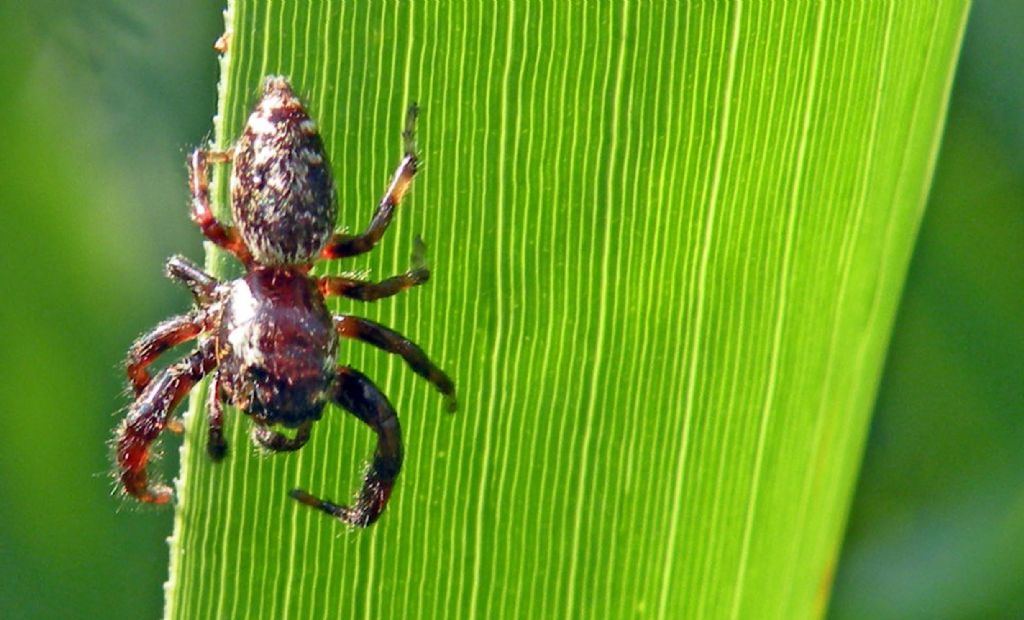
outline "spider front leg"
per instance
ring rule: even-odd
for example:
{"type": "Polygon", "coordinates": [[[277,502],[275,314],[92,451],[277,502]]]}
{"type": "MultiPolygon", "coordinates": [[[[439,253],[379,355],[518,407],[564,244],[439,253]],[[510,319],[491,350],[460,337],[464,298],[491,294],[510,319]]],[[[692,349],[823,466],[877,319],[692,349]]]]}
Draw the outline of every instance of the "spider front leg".
{"type": "Polygon", "coordinates": [[[414,372],[425,378],[437,388],[446,398],[446,407],[449,412],[455,412],[457,405],[453,381],[429,359],[421,348],[397,332],[367,319],[346,315],[334,316],[334,325],[339,336],[360,340],[386,351],[401,356],[414,372]]]}
{"type": "Polygon", "coordinates": [[[335,234],[320,253],[323,258],[331,259],[355,256],[371,250],[381,238],[391,221],[394,210],[408,190],[419,165],[414,138],[414,127],[418,108],[414,102],[407,111],[406,127],[403,133],[404,155],[384,196],[381,200],[373,217],[365,232],[359,235],[335,234]]]}
{"type": "Polygon", "coordinates": [[[252,439],[266,449],[272,452],[288,452],[298,450],[308,442],[313,421],[309,420],[299,426],[294,437],[290,438],[266,427],[257,425],[252,428],[252,439]]]}
{"type": "Polygon", "coordinates": [[[428,281],[430,273],[425,261],[425,246],[422,240],[417,237],[414,241],[414,245],[411,269],[405,273],[391,277],[377,283],[341,276],[325,276],[318,279],[317,283],[322,295],[327,296],[342,296],[352,299],[371,302],[383,298],[395,295],[402,291],[422,284],[428,281]]]}
{"type": "Polygon", "coordinates": [[[203,318],[199,312],[195,311],[174,317],[160,323],[151,331],[137,339],[130,347],[125,361],[126,371],[136,399],[150,383],[151,378],[147,370],[148,366],[162,354],[177,345],[195,338],[203,330],[203,318]]]}
{"type": "Polygon", "coordinates": [[[233,153],[230,149],[226,151],[213,151],[197,148],[188,159],[189,185],[192,196],[191,218],[200,228],[203,234],[214,243],[235,255],[247,267],[251,262],[251,255],[235,227],[218,222],[210,207],[208,168],[211,163],[226,163],[231,161],[233,153]]]}
{"type": "Polygon", "coordinates": [[[161,504],[169,502],[172,494],[170,488],[164,485],[148,485],[146,469],[150,456],[150,446],[167,424],[169,416],[189,391],[217,363],[212,346],[205,346],[181,361],[161,371],[132,405],[127,416],[120,426],[116,438],[116,452],[120,481],[126,493],[144,502],[161,504]]]}
{"type": "Polygon", "coordinates": [[[384,510],[401,467],[403,458],[400,425],[394,409],[377,387],[363,374],[349,367],[341,367],[338,371],[332,395],[333,401],[357,417],[372,428],[379,437],[374,457],[365,475],[363,485],[352,506],[345,506],[321,499],[301,489],[294,489],[288,495],[304,504],[318,509],[354,526],[365,527],[375,522],[384,510]]]}

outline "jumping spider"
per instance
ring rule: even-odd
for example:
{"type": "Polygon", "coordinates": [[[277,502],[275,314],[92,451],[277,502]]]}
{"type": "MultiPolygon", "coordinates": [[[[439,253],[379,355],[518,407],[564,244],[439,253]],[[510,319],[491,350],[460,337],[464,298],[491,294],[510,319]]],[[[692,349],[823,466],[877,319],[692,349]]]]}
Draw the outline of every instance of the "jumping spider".
{"type": "Polygon", "coordinates": [[[308,274],[315,260],[351,257],[370,251],[381,238],[418,168],[412,129],[418,108],[410,107],[403,136],[405,154],[365,233],[354,235],[333,233],[337,210],[331,173],[317,128],[285,77],[270,76],[237,144],[227,151],[195,150],[188,161],[192,219],[210,241],[233,254],[245,267],[246,275],[231,281],[219,281],[181,256],[171,258],[166,265],[167,276],[189,287],[196,301],[192,311],[163,322],[132,344],[125,363],[135,398],[115,437],[119,480],[125,492],[143,502],[164,504],[173,496],[168,486],[148,483],[146,471],[151,445],[165,428],[180,430],[180,424],[169,416],[203,376],[213,373],[208,406],[208,456],[218,462],[228,453],[223,431],[223,401],[228,401],[253,419],[252,440],[272,452],[299,450],[308,440],[313,425],[329,401],[349,411],[375,431],[379,442],[360,491],[351,506],[338,505],[294,488],[289,496],[355,526],[368,526],[378,519],[386,504],[403,461],[399,420],[390,402],[368,378],[353,368],[335,365],[339,337],[357,339],[399,356],[446,396],[449,411],[455,411],[454,383],[415,344],[383,325],[349,315],[331,316],[323,298],[336,295],[372,302],[426,282],[430,273],[422,261],[423,243],[417,239],[412,270],[376,283],[342,276],[315,277],[308,274]],[[233,226],[218,222],[210,209],[207,170],[210,163],[233,163],[230,185],[233,226]],[[146,368],[170,347],[198,338],[195,352],[151,377],[146,368]],[[271,429],[275,425],[297,429],[291,438],[271,429]]]}

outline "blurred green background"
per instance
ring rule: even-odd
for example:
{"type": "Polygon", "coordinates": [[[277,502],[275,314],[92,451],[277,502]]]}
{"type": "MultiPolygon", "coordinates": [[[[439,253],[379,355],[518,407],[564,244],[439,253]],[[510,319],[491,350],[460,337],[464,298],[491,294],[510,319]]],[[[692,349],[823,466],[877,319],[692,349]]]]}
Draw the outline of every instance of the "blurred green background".
{"type": "MultiPolygon", "coordinates": [[[[188,295],[161,277],[164,259],[179,251],[199,260],[202,242],[187,217],[184,157],[187,148],[208,136],[215,107],[217,66],[212,46],[223,24],[218,1],[138,2],[43,0],[23,10],[1,0],[0,19],[5,50],[0,60],[0,270],[5,298],[0,305],[0,403],[7,441],[0,453],[0,618],[151,618],[160,615],[172,511],[141,508],[112,496],[107,441],[126,400],[119,363],[131,339],[159,320],[188,306],[188,295]]],[[[836,618],[957,618],[1024,617],[1024,265],[1024,3],[984,3],[973,7],[935,181],[895,330],[829,614],[836,618]]],[[[176,444],[170,441],[163,467],[175,469],[176,444]]]]}

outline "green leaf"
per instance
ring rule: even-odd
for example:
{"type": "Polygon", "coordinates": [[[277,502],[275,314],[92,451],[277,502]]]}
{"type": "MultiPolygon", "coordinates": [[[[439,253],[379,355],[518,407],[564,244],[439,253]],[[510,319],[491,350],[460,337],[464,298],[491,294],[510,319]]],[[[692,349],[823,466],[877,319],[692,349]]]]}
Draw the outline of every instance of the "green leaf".
{"type": "MultiPolygon", "coordinates": [[[[391,397],[403,420],[408,461],[381,522],[358,532],[286,498],[295,485],[343,502],[355,492],[375,438],[352,416],[331,408],[300,453],[263,457],[248,444],[249,421],[236,412],[228,417],[230,457],[218,466],[206,460],[202,393],[194,396],[183,453],[166,613],[168,618],[814,617],[823,614],[894,313],[937,153],[968,2],[802,3],[587,3],[540,0],[517,3],[292,3],[238,0],[231,5],[215,142],[226,147],[240,132],[263,75],[289,75],[319,123],[338,181],[341,225],[363,228],[399,159],[404,110],[415,99],[423,109],[417,137],[426,163],[386,238],[370,256],[326,269],[371,269],[375,279],[405,270],[417,234],[425,238],[434,275],[428,285],[376,304],[337,303],[333,308],[385,322],[419,343],[457,381],[461,410],[448,417],[439,396],[400,362],[357,343],[343,343],[341,362],[364,370],[391,397]]],[[[235,272],[215,253],[208,264],[219,276],[235,272]]],[[[227,214],[222,170],[219,213],[227,214]]]]}

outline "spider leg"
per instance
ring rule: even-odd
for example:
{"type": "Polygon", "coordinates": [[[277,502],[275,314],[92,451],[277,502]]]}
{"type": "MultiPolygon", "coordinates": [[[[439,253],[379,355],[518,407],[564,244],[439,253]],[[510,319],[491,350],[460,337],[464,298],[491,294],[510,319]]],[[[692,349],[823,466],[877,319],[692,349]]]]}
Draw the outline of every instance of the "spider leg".
{"type": "Polygon", "coordinates": [[[206,273],[193,263],[183,256],[177,255],[169,259],[165,266],[165,274],[171,279],[183,284],[188,287],[199,304],[206,304],[213,301],[216,287],[219,282],[216,278],[206,273]]]}
{"type": "Polygon", "coordinates": [[[424,260],[425,246],[422,240],[418,236],[414,242],[412,268],[405,273],[391,277],[377,283],[341,276],[325,276],[318,279],[317,284],[323,296],[342,296],[352,299],[371,302],[376,300],[394,295],[402,291],[424,283],[430,278],[430,272],[424,260]]]}
{"type": "Polygon", "coordinates": [[[379,438],[373,459],[366,472],[363,484],[352,506],[345,506],[321,499],[301,489],[294,489],[288,494],[294,499],[304,504],[318,509],[354,526],[365,527],[375,522],[386,506],[403,460],[400,426],[397,415],[389,402],[376,386],[363,374],[349,367],[340,367],[338,371],[332,397],[336,403],[350,412],[373,429],[379,438]]]}
{"type": "Polygon", "coordinates": [[[334,325],[339,336],[360,340],[388,352],[400,355],[414,372],[425,378],[437,388],[446,398],[446,407],[449,412],[454,412],[457,406],[453,381],[429,359],[421,348],[397,332],[367,319],[346,315],[334,316],[334,325]]]}
{"type": "Polygon", "coordinates": [[[288,452],[298,450],[308,442],[313,421],[309,420],[299,426],[294,437],[290,438],[265,426],[254,425],[252,431],[253,440],[258,443],[264,448],[273,452],[288,452]]]}
{"type": "Polygon", "coordinates": [[[236,228],[219,222],[214,215],[210,207],[208,168],[211,163],[226,163],[232,160],[233,154],[232,150],[222,151],[215,151],[199,148],[192,153],[187,162],[189,174],[189,185],[192,196],[191,211],[191,218],[200,228],[203,234],[214,243],[235,255],[245,265],[251,264],[251,255],[236,228]]]}
{"type": "Polygon", "coordinates": [[[394,210],[408,190],[419,165],[414,139],[414,127],[419,108],[413,103],[407,113],[405,130],[403,131],[404,155],[385,194],[381,200],[367,229],[360,235],[335,234],[321,252],[322,258],[331,259],[355,256],[371,250],[380,239],[390,224],[394,210]]]}
{"type": "Polygon", "coordinates": [[[152,380],[146,368],[162,354],[174,346],[195,338],[202,330],[204,321],[202,315],[197,310],[187,314],[176,316],[162,322],[153,329],[136,340],[129,349],[125,363],[127,375],[131,383],[136,399],[152,380]]]}
{"type": "Polygon", "coordinates": [[[215,462],[221,461],[227,454],[228,446],[223,434],[223,403],[220,390],[220,377],[219,372],[213,379],[209,387],[207,407],[208,427],[208,434],[207,453],[210,459],[215,462]]]}
{"type": "Polygon", "coordinates": [[[116,438],[116,452],[120,480],[125,492],[144,502],[163,504],[171,500],[171,491],[166,485],[151,485],[147,482],[146,467],[150,457],[150,446],[167,424],[168,417],[189,391],[216,363],[215,354],[212,346],[205,346],[160,372],[132,405],[128,414],[120,426],[116,438]]]}

